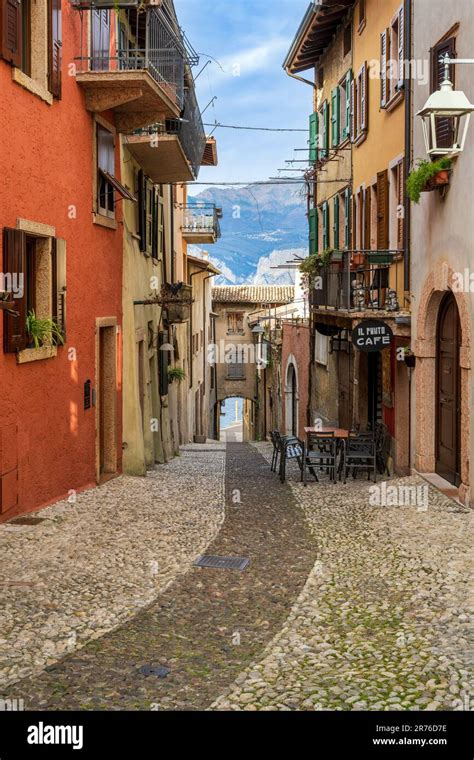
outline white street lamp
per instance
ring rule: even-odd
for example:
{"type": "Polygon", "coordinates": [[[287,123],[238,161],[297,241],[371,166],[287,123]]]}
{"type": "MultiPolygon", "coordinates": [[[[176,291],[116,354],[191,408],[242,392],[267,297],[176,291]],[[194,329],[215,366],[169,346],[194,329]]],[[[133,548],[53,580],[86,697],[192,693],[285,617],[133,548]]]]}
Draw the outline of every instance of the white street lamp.
{"type": "Polygon", "coordinates": [[[423,119],[423,130],[426,148],[428,155],[456,155],[462,152],[465,145],[471,114],[474,110],[474,106],[469,100],[463,91],[454,90],[453,85],[449,78],[449,65],[463,63],[474,63],[474,60],[460,59],[450,59],[448,55],[440,60],[445,64],[445,77],[440,89],[430,95],[423,109],[416,114],[423,119]],[[437,146],[437,132],[436,125],[439,118],[451,118],[453,125],[453,136],[451,145],[444,147],[437,146]]]}

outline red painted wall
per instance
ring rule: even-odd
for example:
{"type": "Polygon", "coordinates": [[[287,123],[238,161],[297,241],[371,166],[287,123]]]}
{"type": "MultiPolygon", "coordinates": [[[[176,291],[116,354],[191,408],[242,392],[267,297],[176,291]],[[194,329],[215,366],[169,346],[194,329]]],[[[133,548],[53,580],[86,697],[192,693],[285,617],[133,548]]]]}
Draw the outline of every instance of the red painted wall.
{"type": "MultiPolygon", "coordinates": [[[[63,39],[62,100],[49,105],[12,81],[12,68],[0,58],[0,177],[0,265],[3,261],[1,238],[4,226],[15,227],[18,217],[54,226],[57,236],[67,241],[67,345],[59,348],[57,358],[17,366],[16,355],[3,353],[3,318],[0,314],[0,434],[13,447],[12,424],[17,426],[19,504],[17,508],[0,516],[1,521],[21,512],[33,510],[66,494],[70,489],[79,490],[95,483],[96,431],[96,409],[83,410],[83,385],[88,378],[95,388],[95,321],[97,317],[115,317],[121,326],[122,245],[121,203],[117,210],[118,231],[106,229],[92,223],[93,193],[93,118],[84,106],[84,97],[73,76],[68,76],[68,66],[79,52],[80,18],[69,2],[63,2],[63,39]],[[68,361],[68,348],[77,350],[77,362],[68,361]],[[77,219],[68,219],[68,209],[73,204],[77,210],[77,219]]],[[[117,448],[120,468],[121,446],[121,379],[119,366],[117,388],[117,448]]],[[[121,353],[121,327],[117,337],[118,357],[121,353]]],[[[118,138],[115,166],[119,166],[118,138]]],[[[3,465],[0,445],[0,474],[3,465]]]]}
{"type": "Polygon", "coordinates": [[[286,413],[285,394],[286,378],[288,358],[291,354],[295,357],[297,371],[299,403],[298,410],[298,423],[299,427],[298,432],[300,438],[304,440],[304,427],[307,426],[307,410],[308,404],[309,382],[310,342],[310,333],[309,326],[305,325],[299,325],[288,323],[283,323],[282,362],[282,376],[283,430],[280,432],[285,432],[286,421],[285,418],[286,413]]]}

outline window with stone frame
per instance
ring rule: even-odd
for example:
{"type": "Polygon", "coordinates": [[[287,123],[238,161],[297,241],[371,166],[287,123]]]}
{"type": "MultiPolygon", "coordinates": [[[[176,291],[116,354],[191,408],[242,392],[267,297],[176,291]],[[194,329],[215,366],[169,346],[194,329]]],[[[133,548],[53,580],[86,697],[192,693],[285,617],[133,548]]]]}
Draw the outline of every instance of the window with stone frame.
{"type": "Polygon", "coordinates": [[[227,335],[240,335],[244,334],[244,312],[227,312],[227,335]]]}

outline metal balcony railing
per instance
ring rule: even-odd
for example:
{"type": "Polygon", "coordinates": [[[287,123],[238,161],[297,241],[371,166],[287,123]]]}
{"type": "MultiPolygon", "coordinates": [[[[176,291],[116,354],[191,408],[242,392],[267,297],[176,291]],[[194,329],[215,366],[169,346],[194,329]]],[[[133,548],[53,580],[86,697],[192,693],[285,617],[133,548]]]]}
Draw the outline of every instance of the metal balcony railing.
{"type": "Polygon", "coordinates": [[[219,212],[215,204],[199,204],[197,205],[184,207],[184,213],[183,232],[187,233],[208,235],[213,234],[216,239],[221,238],[221,231],[219,221],[219,212]]]}
{"type": "Polygon", "coordinates": [[[368,311],[380,311],[397,312],[402,309],[403,293],[403,251],[368,251],[360,250],[336,251],[335,256],[339,259],[320,269],[318,277],[310,295],[310,305],[317,310],[334,310],[359,312],[368,311]]]}
{"type": "Polygon", "coordinates": [[[196,63],[193,52],[179,29],[174,27],[164,9],[160,7],[126,8],[117,11],[118,28],[116,35],[110,26],[115,18],[110,9],[98,7],[89,2],[90,16],[90,24],[87,18],[88,14],[81,13],[81,31],[80,54],[76,59],[79,72],[147,71],[181,109],[185,101],[185,67],[196,63]]]}
{"type": "Polygon", "coordinates": [[[181,120],[167,120],[167,132],[178,134],[186,156],[192,167],[194,176],[197,178],[203,157],[206,143],[206,135],[203,124],[200,109],[197,100],[193,82],[192,86],[186,88],[184,96],[184,108],[181,120]]]}

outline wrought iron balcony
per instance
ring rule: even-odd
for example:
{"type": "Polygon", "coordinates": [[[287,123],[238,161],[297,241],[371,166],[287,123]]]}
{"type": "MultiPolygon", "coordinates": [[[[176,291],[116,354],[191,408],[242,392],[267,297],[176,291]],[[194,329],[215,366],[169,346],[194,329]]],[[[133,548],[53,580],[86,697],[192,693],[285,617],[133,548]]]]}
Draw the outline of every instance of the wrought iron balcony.
{"type": "Polygon", "coordinates": [[[179,117],[185,104],[185,73],[198,59],[164,3],[160,7],[127,3],[95,2],[72,2],[81,12],[80,54],[75,58],[77,83],[85,90],[87,110],[99,112],[114,109],[116,116],[116,125],[119,131],[126,132],[158,122],[179,117]]]}
{"type": "Polygon", "coordinates": [[[398,312],[403,310],[403,289],[404,285],[403,270],[403,251],[373,250],[357,250],[334,251],[332,262],[321,268],[310,294],[310,305],[315,310],[350,312],[398,312]]]}
{"type": "Polygon", "coordinates": [[[152,181],[156,183],[181,182],[193,181],[197,178],[201,164],[206,144],[206,137],[199,108],[197,102],[192,79],[189,75],[189,85],[185,91],[183,115],[181,119],[168,119],[162,123],[154,124],[145,129],[135,130],[133,134],[127,135],[126,144],[129,150],[152,181]]]}
{"type": "Polygon", "coordinates": [[[222,216],[222,211],[213,204],[198,204],[196,205],[189,205],[184,207],[184,220],[182,229],[184,238],[188,243],[197,244],[215,243],[220,238],[221,234],[219,220],[222,216]]]}

